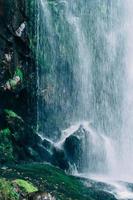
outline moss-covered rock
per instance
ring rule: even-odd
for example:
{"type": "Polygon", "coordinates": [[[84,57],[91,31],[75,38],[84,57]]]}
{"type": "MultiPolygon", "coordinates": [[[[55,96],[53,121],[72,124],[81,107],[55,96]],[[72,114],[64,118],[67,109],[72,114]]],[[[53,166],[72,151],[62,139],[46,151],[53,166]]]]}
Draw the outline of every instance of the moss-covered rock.
{"type": "Polygon", "coordinates": [[[10,128],[6,128],[2,130],[1,129],[0,134],[1,138],[4,137],[9,137],[11,133],[9,129],[10,128]]]}
{"type": "Polygon", "coordinates": [[[17,67],[15,73],[15,75],[13,75],[19,77],[22,82],[23,79],[23,73],[21,69],[19,68],[21,67],[17,67]]]}
{"type": "Polygon", "coordinates": [[[16,183],[21,189],[22,187],[22,190],[26,193],[30,193],[37,192],[38,191],[37,187],[36,187],[31,183],[28,181],[26,181],[22,179],[17,179],[12,182],[16,183]]]}
{"type": "Polygon", "coordinates": [[[17,67],[14,74],[13,78],[10,79],[5,83],[4,87],[3,85],[4,90],[15,90],[16,89],[19,84],[20,86],[20,82],[21,84],[23,80],[23,73],[21,69],[19,68],[21,67],[17,67]]]}
{"type": "Polygon", "coordinates": [[[31,162],[36,161],[42,162],[43,161],[51,162],[52,160],[52,152],[49,152],[49,148],[48,150],[43,144],[43,141],[40,136],[37,135],[35,130],[22,119],[22,117],[12,110],[8,109],[4,109],[4,113],[2,114],[4,123],[3,129],[1,130],[4,130],[4,135],[9,132],[8,137],[4,137],[6,138],[4,144],[2,139],[0,142],[0,148],[2,148],[2,152],[7,152],[5,153],[7,154],[2,153],[1,159],[2,158],[5,162],[9,163],[10,161],[21,162],[27,161],[31,162]],[[7,153],[10,153],[10,156],[8,155],[7,153]],[[6,155],[10,157],[8,158],[6,155]]]}
{"type": "MultiPolygon", "coordinates": [[[[19,165],[12,167],[11,166],[6,170],[0,169],[0,172],[1,176],[6,178],[10,180],[10,181],[18,179],[22,179],[28,181],[33,184],[35,188],[37,187],[39,191],[49,193],[58,200],[106,200],[116,200],[114,196],[95,187],[92,186],[94,185],[90,183],[88,188],[84,182],[88,181],[89,183],[89,180],[80,179],[72,176],[67,175],[66,173],[58,168],[53,167],[52,165],[46,164],[29,164],[27,165],[19,165]]],[[[34,199],[33,196],[37,195],[35,193],[32,197],[31,199],[34,199]]]]}
{"type": "Polygon", "coordinates": [[[18,120],[23,121],[22,118],[13,111],[8,109],[5,109],[4,112],[7,120],[16,119],[20,119],[18,120]]]}

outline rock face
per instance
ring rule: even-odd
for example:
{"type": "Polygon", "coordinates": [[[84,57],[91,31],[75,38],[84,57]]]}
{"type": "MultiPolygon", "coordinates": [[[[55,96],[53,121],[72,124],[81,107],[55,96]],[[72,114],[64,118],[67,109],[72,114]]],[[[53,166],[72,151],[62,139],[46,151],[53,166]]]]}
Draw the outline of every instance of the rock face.
{"type": "Polygon", "coordinates": [[[30,17],[31,12],[30,7],[32,10],[31,1],[30,3],[24,0],[5,0],[7,1],[0,0],[0,134],[0,145],[1,153],[3,152],[3,156],[1,157],[0,162],[4,162],[24,160],[31,159],[33,153],[32,149],[36,143],[36,147],[37,146],[39,138],[40,137],[36,136],[31,125],[34,126],[35,118],[36,117],[35,112],[36,107],[35,104],[35,94],[36,76],[35,63],[33,59],[33,52],[31,48],[30,42],[33,39],[29,28],[31,24],[34,19],[30,17]],[[7,156],[4,152],[7,151],[7,156]],[[29,18],[31,19],[29,23],[29,18]]]}
{"type": "MultiPolygon", "coordinates": [[[[3,164],[13,162],[17,163],[21,161],[47,161],[63,169],[68,169],[70,165],[77,165],[79,170],[81,167],[83,150],[84,146],[83,141],[85,141],[86,133],[82,127],[66,139],[64,144],[61,149],[53,144],[57,142],[57,138],[61,138],[61,132],[57,126],[53,124],[55,120],[52,120],[52,117],[50,113],[50,124],[45,122],[45,135],[49,136],[52,135],[53,143],[47,140],[42,140],[36,133],[35,125],[36,117],[36,64],[34,60],[35,39],[34,30],[34,1],[18,0],[5,0],[7,1],[0,0],[0,153],[1,151],[0,162],[3,164]]],[[[46,115],[52,110],[46,109],[46,115]]]]}

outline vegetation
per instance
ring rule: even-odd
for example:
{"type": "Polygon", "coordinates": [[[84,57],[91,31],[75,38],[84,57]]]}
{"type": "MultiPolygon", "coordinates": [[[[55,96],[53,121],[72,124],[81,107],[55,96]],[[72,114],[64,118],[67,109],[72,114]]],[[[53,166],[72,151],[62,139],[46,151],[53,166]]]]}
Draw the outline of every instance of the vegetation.
{"type": "Polygon", "coordinates": [[[40,191],[52,193],[52,195],[56,197],[57,200],[106,200],[114,200],[116,199],[112,195],[94,188],[92,187],[86,187],[84,183],[88,180],[81,179],[65,174],[64,171],[63,171],[48,164],[26,164],[28,165],[23,165],[11,166],[6,170],[4,170],[0,169],[0,174],[11,181],[14,180],[20,187],[22,186],[26,186],[26,190],[28,187],[28,192],[35,191],[39,190],[40,191]],[[23,181],[23,178],[27,182],[23,181]]]}
{"type": "Polygon", "coordinates": [[[0,179],[0,200],[19,200],[19,195],[15,189],[13,185],[10,181],[8,181],[5,179],[0,179]]]}
{"type": "Polygon", "coordinates": [[[15,181],[14,179],[14,183],[15,183],[21,188],[22,188],[25,193],[29,193],[36,192],[38,191],[37,187],[34,187],[33,184],[27,181],[20,179],[16,179],[15,181]]]}

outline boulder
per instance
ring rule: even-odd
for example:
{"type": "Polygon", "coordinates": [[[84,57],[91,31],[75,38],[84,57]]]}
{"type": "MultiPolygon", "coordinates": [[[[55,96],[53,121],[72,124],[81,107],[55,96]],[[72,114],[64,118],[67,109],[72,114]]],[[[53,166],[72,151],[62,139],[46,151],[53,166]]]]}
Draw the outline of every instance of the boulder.
{"type": "Polygon", "coordinates": [[[81,169],[83,164],[84,164],[83,161],[82,156],[84,155],[85,157],[85,153],[86,151],[87,145],[86,143],[89,132],[85,130],[83,126],[80,126],[77,131],[73,133],[68,137],[66,139],[63,145],[63,148],[68,161],[71,165],[76,166],[79,171],[81,169]]]}

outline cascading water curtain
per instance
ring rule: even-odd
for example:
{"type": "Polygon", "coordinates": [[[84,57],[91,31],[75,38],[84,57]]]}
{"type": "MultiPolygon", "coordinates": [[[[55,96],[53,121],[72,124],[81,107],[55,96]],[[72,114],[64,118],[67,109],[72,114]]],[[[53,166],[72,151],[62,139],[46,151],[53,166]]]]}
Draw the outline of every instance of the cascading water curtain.
{"type": "Polygon", "coordinates": [[[37,21],[37,41],[38,79],[38,133],[44,137],[48,137],[53,141],[58,141],[60,137],[61,133],[58,129],[64,129],[77,122],[80,124],[91,121],[91,126],[93,130],[88,129],[88,138],[84,143],[85,147],[83,167],[83,171],[91,173],[105,173],[114,176],[121,170],[124,174],[124,168],[128,167],[132,172],[132,165],[127,163],[131,163],[127,158],[132,159],[132,130],[132,73],[132,24],[132,6],[133,4],[131,0],[123,1],[125,0],[79,0],[75,1],[69,0],[58,0],[53,1],[43,0],[37,0],[37,10],[38,14],[37,21]]]}

